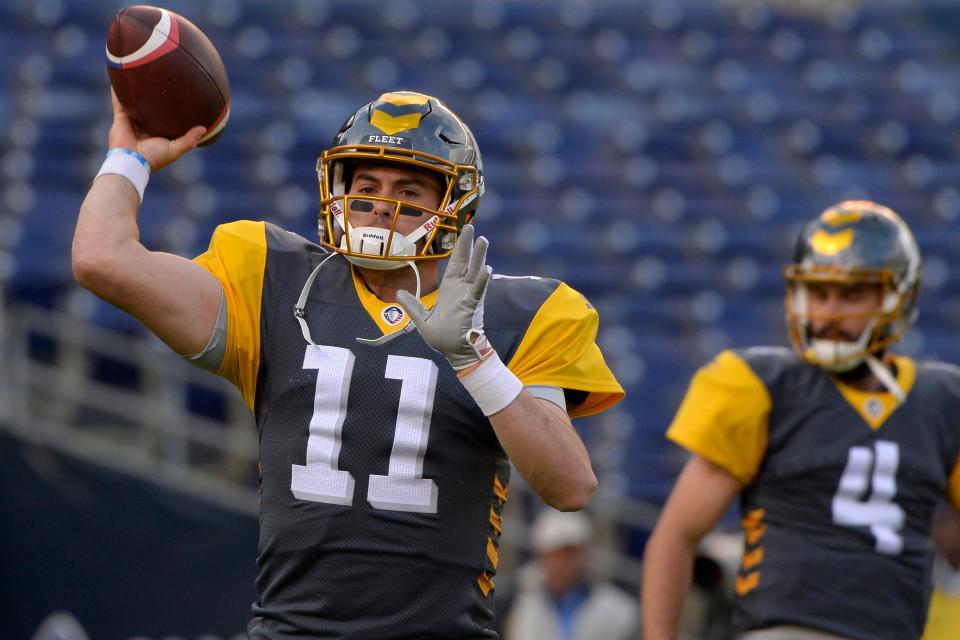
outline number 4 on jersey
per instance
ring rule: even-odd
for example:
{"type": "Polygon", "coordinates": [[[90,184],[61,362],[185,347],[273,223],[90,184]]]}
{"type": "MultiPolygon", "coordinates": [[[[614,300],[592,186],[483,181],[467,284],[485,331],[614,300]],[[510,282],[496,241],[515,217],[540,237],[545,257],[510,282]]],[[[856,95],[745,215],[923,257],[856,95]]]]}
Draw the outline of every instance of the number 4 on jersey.
{"type": "Polygon", "coordinates": [[[848,456],[848,460],[837,491],[833,498],[832,507],[833,521],[840,525],[869,527],[876,540],[876,552],[891,555],[899,554],[903,547],[903,539],[899,532],[903,528],[905,516],[903,509],[892,500],[896,495],[896,476],[900,455],[898,443],[886,441],[876,441],[873,449],[865,447],[851,447],[848,456]],[[869,490],[869,499],[864,499],[869,490]]]}

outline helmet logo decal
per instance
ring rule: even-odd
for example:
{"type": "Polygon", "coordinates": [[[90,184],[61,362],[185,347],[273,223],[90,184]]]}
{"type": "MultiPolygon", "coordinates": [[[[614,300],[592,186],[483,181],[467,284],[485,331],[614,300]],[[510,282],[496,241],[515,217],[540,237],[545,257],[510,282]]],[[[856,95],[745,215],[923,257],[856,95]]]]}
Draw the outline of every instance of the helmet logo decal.
{"type": "Polygon", "coordinates": [[[405,313],[401,306],[395,305],[390,305],[382,310],[382,316],[388,325],[394,326],[405,320],[405,313]]]}
{"type": "Polygon", "coordinates": [[[391,136],[401,131],[416,129],[425,113],[415,112],[397,116],[393,116],[379,109],[375,109],[372,115],[370,121],[373,126],[382,131],[389,136],[391,136]]]}
{"type": "Polygon", "coordinates": [[[429,96],[411,92],[384,93],[375,104],[370,119],[370,124],[380,130],[388,136],[392,136],[401,131],[415,129],[419,126],[421,119],[430,112],[429,96]]]}
{"type": "Polygon", "coordinates": [[[811,247],[819,254],[827,256],[832,256],[851,246],[854,238],[854,230],[850,228],[835,234],[831,234],[822,229],[817,230],[810,238],[809,242],[811,247]]]}
{"type": "Polygon", "coordinates": [[[875,397],[869,397],[864,404],[864,409],[867,414],[868,415],[873,418],[879,418],[883,413],[885,408],[881,400],[875,397]]]}

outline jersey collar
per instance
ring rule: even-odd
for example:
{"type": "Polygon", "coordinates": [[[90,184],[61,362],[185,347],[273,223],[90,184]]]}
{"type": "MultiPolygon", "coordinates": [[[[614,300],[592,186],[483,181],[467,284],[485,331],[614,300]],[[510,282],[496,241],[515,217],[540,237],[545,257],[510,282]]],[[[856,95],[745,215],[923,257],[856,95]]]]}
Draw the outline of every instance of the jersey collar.
{"type": "MultiPolygon", "coordinates": [[[[384,302],[369,290],[358,272],[356,267],[351,264],[351,274],[357,295],[362,305],[370,317],[384,335],[400,330],[408,324],[410,320],[406,310],[397,302],[384,302]]],[[[426,309],[432,308],[436,302],[439,288],[419,298],[426,309]]]]}
{"type": "MultiPolygon", "coordinates": [[[[881,427],[900,404],[895,396],[888,391],[878,392],[870,392],[857,389],[844,383],[834,376],[830,376],[845,399],[851,406],[874,431],[881,427]]],[[[916,377],[916,367],[913,360],[905,356],[892,356],[897,370],[897,381],[903,391],[908,397],[916,377]]]]}

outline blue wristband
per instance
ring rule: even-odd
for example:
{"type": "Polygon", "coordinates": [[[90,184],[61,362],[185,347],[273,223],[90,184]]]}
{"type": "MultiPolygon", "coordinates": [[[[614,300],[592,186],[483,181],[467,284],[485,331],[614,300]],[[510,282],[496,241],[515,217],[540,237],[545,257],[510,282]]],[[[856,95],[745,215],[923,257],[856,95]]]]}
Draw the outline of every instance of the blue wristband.
{"type": "Polygon", "coordinates": [[[129,155],[141,163],[141,164],[148,172],[151,172],[149,162],[142,155],[131,149],[119,147],[108,149],[105,159],[110,157],[112,155],[120,153],[129,155]]]}

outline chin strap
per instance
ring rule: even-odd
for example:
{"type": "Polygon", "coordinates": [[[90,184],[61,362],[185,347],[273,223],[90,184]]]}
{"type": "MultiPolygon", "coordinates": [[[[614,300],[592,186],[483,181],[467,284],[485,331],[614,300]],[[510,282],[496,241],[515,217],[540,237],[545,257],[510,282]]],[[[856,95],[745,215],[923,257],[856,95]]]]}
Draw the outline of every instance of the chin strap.
{"type": "Polygon", "coordinates": [[[871,354],[864,360],[871,371],[879,380],[884,387],[897,398],[898,403],[903,403],[907,397],[892,373],[878,358],[871,354]]]}
{"type": "MultiPolygon", "coordinates": [[[[337,254],[332,253],[317,265],[308,278],[303,287],[294,308],[294,315],[300,326],[304,338],[311,346],[319,347],[312,339],[308,324],[305,319],[305,306],[314,282],[319,272],[328,261],[337,254]]],[[[402,328],[374,339],[356,338],[357,342],[369,346],[381,346],[394,339],[415,329],[415,325],[409,320],[409,313],[407,322],[402,328]]],[[[421,278],[418,270],[413,260],[403,263],[413,269],[416,280],[416,296],[418,300],[421,293],[421,278]]]]}
{"type": "Polygon", "coordinates": [[[294,315],[300,325],[303,336],[308,343],[315,347],[320,347],[312,339],[309,328],[305,320],[305,306],[312,286],[319,272],[326,263],[337,254],[332,253],[321,261],[311,273],[304,285],[294,309],[294,315]]]}

